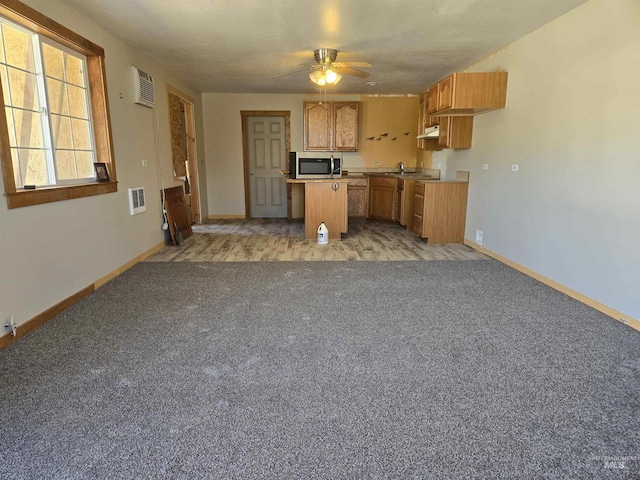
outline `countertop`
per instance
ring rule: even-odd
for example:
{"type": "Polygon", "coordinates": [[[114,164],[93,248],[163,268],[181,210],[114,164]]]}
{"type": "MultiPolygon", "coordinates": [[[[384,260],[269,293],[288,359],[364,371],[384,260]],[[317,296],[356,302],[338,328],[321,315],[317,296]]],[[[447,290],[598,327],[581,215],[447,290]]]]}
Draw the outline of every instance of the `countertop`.
{"type": "Polygon", "coordinates": [[[467,181],[453,180],[449,180],[441,181],[443,180],[422,179],[418,179],[415,184],[422,183],[420,184],[430,183],[449,184],[466,183],[470,183],[467,181]]]}
{"type": "Polygon", "coordinates": [[[435,178],[431,175],[422,174],[416,173],[407,173],[403,174],[399,173],[390,172],[388,173],[366,173],[362,176],[369,177],[378,177],[389,178],[387,177],[395,178],[413,180],[424,180],[439,181],[439,179],[435,178]]]}
{"type": "Polygon", "coordinates": [[[348,182],[348,177],[338,178],[330,179],[326,178],[320,179],[295,179],[287,178],[286,183],[298,184],[313,183],[344,183],[348,182]]]}

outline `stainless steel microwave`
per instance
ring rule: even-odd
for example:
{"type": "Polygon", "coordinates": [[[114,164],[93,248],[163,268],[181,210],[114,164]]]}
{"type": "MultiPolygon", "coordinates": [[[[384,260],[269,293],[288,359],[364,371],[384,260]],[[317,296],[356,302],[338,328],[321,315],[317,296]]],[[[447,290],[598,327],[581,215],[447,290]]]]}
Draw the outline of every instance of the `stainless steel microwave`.
{"type": "Polygon", "coordinates": [[[332,156],[302,156],[297,152],[290,152],[289,165],[289,177],[297,179],[311,179],[334,178],[341,178],[342,170],[342,158],[332,156]]]}

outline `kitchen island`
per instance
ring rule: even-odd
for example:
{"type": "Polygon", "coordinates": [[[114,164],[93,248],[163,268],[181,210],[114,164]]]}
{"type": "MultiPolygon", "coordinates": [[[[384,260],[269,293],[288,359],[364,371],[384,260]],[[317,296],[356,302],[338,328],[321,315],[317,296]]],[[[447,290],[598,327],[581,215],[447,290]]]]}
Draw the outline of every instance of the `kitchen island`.
{"type": "Polygon", "coordinates": [[[317,230],[320,223],[324,222],[328,229],[330,239],[341,239],[342,235],[348,232],[348,218],[347,179],[342,178],[334,179],[287,179],[286,182],[292,184],[304,184],[304,194],[305,198],[304,207],[305,229],[305,239],[317,239],[317,230]]]}

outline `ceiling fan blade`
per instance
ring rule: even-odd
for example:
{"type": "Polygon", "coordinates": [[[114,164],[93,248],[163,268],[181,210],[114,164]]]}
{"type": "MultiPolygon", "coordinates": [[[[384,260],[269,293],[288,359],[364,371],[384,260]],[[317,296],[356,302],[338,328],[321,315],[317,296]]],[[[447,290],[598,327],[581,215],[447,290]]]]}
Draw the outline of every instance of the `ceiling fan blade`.
{"type": "Polygon", "coordinates": [[[371,68],[372,64],[368,62],[361,61],[349,62],[343,62],[341,61],[337,63],[339,63],[342,65],[349,67],[367,68],[371,68]]]}
{"type": "Polygon", "coordinates": [[[346,74],[358,77],[364,79],[368,78],[370,75],[370,73],[354,69],[347,67],[341,66],[341,67],[338,71],[342,74],[346,74]]]}
{"type": "Polygon", "coordinates": [[[291,75],[296,74],[303,72],[309,72],[310,70],[310,68],[305,68],[305,69],[293,71],[288,73],[283,74],[278,76],[272,77],[272,79],[276,79],[291,75]]]}

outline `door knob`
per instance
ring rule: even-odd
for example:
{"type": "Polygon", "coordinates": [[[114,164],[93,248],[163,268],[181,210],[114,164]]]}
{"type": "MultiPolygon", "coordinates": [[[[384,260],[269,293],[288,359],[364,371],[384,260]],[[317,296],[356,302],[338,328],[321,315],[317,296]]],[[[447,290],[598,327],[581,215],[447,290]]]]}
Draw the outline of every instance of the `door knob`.
{"type": "Polygon", "coordinates": [[[251,173],[249,174],[253,176],[254,174],[254,172],[249,172],[251,173]]]}

